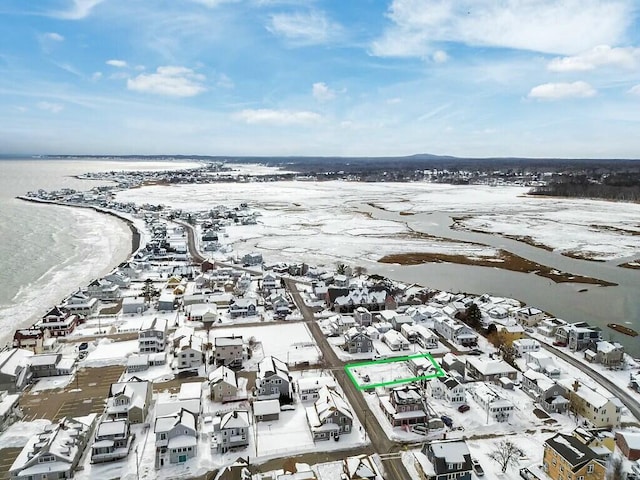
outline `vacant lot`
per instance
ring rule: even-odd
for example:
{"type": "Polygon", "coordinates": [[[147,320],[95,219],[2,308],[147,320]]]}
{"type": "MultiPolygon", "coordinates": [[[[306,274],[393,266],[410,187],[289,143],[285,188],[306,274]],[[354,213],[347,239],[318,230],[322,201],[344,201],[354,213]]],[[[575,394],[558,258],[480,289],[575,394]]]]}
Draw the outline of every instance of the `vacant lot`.
{"type": "Polygon", "coordinates": [[[32,393],[29,389],[21,399],[20,403],[25,415],[25,421],[43,418],[56,422],[64,417],[73,417],[86,415],[90,413],[102,413],[111,384],[117,382],[124,370],[124,366],[110,366],[97,368],[82,368],[76,373],[76,377],[64,388],[36,391],[32,393]]]}

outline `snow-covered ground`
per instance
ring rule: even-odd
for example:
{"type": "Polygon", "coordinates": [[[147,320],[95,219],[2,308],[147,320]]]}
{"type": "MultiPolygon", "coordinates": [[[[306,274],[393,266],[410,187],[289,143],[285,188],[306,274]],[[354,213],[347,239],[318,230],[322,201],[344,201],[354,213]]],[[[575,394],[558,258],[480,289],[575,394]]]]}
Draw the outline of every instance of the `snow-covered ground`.
{"type": "Polygon", "coordinates": [[[640,205],[635,204],[576,199],[553,199],[526,196],[528,187],[492,187],[479,185],[463,186],[423,183],[298,182],[292,182],[251,183],[251,195],[246,194],[247,185],[238,183],[208,185],[152,186],[117,193],[117,200],[169,204],[176,208],[198,210],[219,204],[236,204],[249,201],[249,207],[261,214],[258,225],[228,227],[229,241],[242,253],[255,249],[267,252],[273,261],[297,260],[317,264],[329,264],[337,260],[357,264],[360,259],[375,261],[386,254],[417,251],[491,257],[496,249],[458,242],[444,242],[434,238],[416,238],[411,236],[409,226],[414,219],[410,214],[393,220],[376,220],[363,213],[362,205],[370,203],[389,211],[417,214],[422,213],[443,212],[456,217],[464,217],[461,226],[494,233],[528,236],[554,249],[604,259],[630,257],[640,252],[640,236],[629,232],[640,232],[637,219],[640,214],[640,205]]]}

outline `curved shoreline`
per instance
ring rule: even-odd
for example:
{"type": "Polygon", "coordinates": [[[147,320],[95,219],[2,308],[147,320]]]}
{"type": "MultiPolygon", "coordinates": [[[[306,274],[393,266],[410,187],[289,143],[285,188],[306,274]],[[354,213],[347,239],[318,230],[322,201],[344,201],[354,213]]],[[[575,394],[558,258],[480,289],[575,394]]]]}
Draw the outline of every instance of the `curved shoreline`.
{"type": "Polygon", "coordinates": [[[14,198],[24,201],[38,204],[53,205],[75,208],[82,208],[94,210],[95,212],[112,216],[126,223],[128,226],[132,234],[130,256],[133,256],[140,249],[141,243],[141,233],[132,220],[114,211],[90,205],[72,204],[50,200],[46,200],[32,197],[18,196],[14,198]]]}

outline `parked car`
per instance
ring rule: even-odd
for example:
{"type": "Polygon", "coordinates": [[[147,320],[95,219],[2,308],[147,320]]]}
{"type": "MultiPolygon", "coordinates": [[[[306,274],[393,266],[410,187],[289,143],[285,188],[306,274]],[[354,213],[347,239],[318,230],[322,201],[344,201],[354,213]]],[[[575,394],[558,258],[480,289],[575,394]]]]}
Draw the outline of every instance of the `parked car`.
{"type": "Polygon", "coordinates": [[[79,345],[78,350],[80,351],[87,350],[88,348],[88,344],[87,342],[83,342],[79,345]]]}
{"type": "Polygon", "coordinates": [[[441,419],[445,425],[449,428],[452,428],[453,424],[453,419],[452,421],[451,417],[445,416],[441,416],[441,419]]]}
{"type": "Polygon", "coordinates": [[[483,353],[481,350],[477,349],[474,349],[467,352],[467,355],[479,356],[480,355],[483,353]]]}
{"type": "Polygon", "coordinates": [[[476,475],[476,476],[481,477],[479,476],[484,476],[484,471],[478,460],[474,458],[471,459],[473,469],[476,475]]]}
{"type": "Polygon", "coordinates": [[[567,343],[562,341],[554,341],[552,345],[554,346],[565,347],[567,346],[567,343]]]}
{"type": "Polygon", "coordinates": [[[458,407],[458,411],[461,413],[463,413],[469,410],[470,410],[470,406],[466,404],[463,404],[458,407]]]}

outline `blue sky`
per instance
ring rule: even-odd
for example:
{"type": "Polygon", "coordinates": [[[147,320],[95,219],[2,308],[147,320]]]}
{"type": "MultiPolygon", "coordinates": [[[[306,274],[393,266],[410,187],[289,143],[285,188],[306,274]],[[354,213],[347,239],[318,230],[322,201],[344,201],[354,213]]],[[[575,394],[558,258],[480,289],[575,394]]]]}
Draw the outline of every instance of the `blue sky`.
{"type": "Polygon", "coordinates": [[[0,7],[0,153],[279,155],[401,155],[428,153],[463,156],[600,157],[640,158],[640,2],[636,0],[234,0],[2,0],[0,7]]]}

